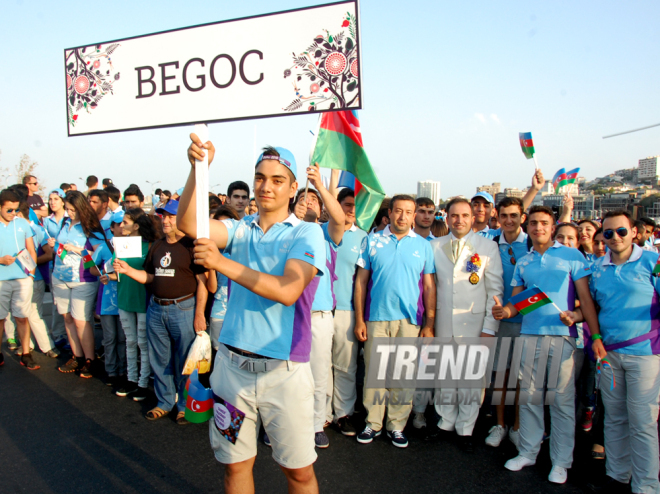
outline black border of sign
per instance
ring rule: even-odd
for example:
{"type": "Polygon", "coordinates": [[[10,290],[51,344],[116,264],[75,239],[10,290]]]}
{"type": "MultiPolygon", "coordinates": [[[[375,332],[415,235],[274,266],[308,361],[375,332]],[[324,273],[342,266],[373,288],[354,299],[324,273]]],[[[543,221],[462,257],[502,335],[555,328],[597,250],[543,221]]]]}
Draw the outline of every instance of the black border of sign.
{"type": "MultiPolygon", "coordinates": [[[[81,45],[64,49],[64,59],[65,73],[64,84],[66,97],[64,104],[68,104],[68,90],[66,82],[66,51],[98,44],[105,44],[153,36],[168,33],[226,23],[295,12],[315,9],[344,4],[355,4],[356,30],[358,41],[358,55],[360,59],[358,66],[360,85],[360,97],[358,106],[351,107],[350,110],[362,110],[362,70],[361,49],[361,40],[359,28],[359,0],[346,0],[324,4],[257,15],[214,22],[179,28],[119,39],[96,43],[81,45]]],[[[237,121],[290,116],[298,116],[308,114],[317,114],[336,111],[340,110],[323,110],[295,113],[273,114],[213,120],[203,122],[195,121],[171,124],[119,129],[73,134],[69,133],[68,110],[67,106],[67,137],[74,137],[121,132],[185,126],[200,123],[213,123],[237,121]]]]}

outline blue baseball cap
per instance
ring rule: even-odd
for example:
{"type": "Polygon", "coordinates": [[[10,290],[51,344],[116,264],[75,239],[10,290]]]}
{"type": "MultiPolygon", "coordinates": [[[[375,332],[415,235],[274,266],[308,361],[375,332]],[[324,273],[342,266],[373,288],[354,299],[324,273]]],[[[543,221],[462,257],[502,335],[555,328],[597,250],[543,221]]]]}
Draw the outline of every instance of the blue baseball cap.
{"type": "Polygon", "coordinates": [[[161,208],[157,208],[156,211],[159,214],[167,213],[172,215],[176,215],[178,210],[179,201],[174,200],[170,199],[165,205],[165,206],[161,208]]]}
{"type": "Polygon", "coordinates": [[[472,197],[471,202],[474,201],[475,198],[480,197],[484,199],[489,203],[494,204],[494,201],[492,195],[487,192],[482,191],[476,194],[472,197]]]}
{"type": "Polygon", "coordinates": [[[297,180],[297,167],[295,159],[292,153],[288,150],[284,148],[280,147],[273,148],[278,152],[279,156],[271,155],[267,155],[264,151],[258,158],[255,167],[262,161],[267,159],[280,161],[279,162],[283,165],[287,167],[293,174],[295,179],[297,180]]]}
{"type": "Polygon", "coordinates": [[[121,210],[112,214],[111,221],[112,223],[121,224],[124,218],[125,212],[121,210]]]}
{"type": "Polygon", "coordinates": [[[65,194],[63,190],[60,188],[54,188],[49,194],[49,195],[55,193],[60,197],[63,199],[65,198],[65,194]]]}

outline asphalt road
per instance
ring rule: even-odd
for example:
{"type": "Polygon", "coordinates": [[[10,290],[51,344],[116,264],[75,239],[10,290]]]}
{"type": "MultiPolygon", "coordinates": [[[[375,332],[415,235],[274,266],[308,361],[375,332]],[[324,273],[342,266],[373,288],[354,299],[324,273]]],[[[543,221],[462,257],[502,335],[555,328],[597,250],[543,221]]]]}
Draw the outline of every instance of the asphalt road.
{"type": "MultiPolygon", "coordinates": [[[[8,349],[5,341],[1,347],[6,360],[0,374],[0,493],[164,493],[222,492],[223,468],[215,460],[209,445],[207,424],[178,426],[171,417],[150,423],[143,414],[155,405],[153,391],[145,401],[138,403],[113,395],[101,376],[86,380],[74,375],[60,374],[57,369],[66,359],[52,360],[35,351],[35,359],[43,367],[36,371],[28,371],[8,349]]],[[[315,467],[321,492],[401,493],[406,492],[493,493],[501,492],[564,493],[582,492],[585,482],[602,472],[602,464],[589,459],[590,443],[587,435],[579,432],[573,469],[569,470],[568,483],[562,486],[549,483],[546,478],[551,467],[546,441],[535,466],[513,473],[503,468],[504,462],[517,454],[515,448],[507,439],[499,448],[490,448],[482,444],[492,419],[486,416],[484,407],[475,431],[476,453],[463,453],[454,441],[427,444],[408,427],[410,446],[406,449],[396,449],[383,435],[368,445],[362,445],[331,428],[327,429],[331,447],[320,451],[315,467]]],[[[260,443],[254,473],[257,492],[286,492],[285,478],[272,458],[270,449],[260,443]]],[[[363,427],[363,416],[355,415],[356,428],[363,427]]]]}

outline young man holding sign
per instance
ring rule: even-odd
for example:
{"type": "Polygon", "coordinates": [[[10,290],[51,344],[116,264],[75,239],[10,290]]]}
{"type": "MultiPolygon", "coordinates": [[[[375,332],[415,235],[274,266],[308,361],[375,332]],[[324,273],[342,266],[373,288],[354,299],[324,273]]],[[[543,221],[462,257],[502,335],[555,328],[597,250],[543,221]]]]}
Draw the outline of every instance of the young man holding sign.
{"type": "MultiPolygon", "coordinates": [[[[297,169],[293,155],[284,148],[266,148],[255,165],[254,190],[260,214],[240,220],[210,221],[210,239],[201,238],[196,241],[195,262],[226,275],[232,282],[215,367],[211,378],[216,414],[210,425],[211,443],[217,459],[225,465],[225,492],[254,492],[252,471],[257,451],[257,435],[262,421],[272,445],[274,459],[279,463],[287,478],[290,492],[318,492],[313,466],[317,456],[314,447],[314,383],[309,362],[311,343],[311,307],[318,282],[314,276],[324,274],[326,261],[323,233],[317,225],[302,222],[289,212],[289,205],[297,190],[297,169]],[[227,403],[246,414],[235,442],[227,440],[221,412],[227,403]],[[222,249],[232,256],[229,260],[217,250],[222,249]]],[[[193,169],[181,197],[176,225],[188,235],[197,238],[196,183],[193,169]]],[[[191,134],[192,143],[187,151],[192,167],[207,154],[210,165],[216,151],[210,141],[202,144],[196,134],[191,134]]]]}

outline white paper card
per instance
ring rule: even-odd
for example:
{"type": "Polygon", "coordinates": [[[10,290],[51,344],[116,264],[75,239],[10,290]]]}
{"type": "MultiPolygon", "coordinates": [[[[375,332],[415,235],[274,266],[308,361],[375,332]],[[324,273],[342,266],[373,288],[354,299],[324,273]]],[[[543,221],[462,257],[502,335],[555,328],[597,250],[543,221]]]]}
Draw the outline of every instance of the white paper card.
{"type": "Polygon", "coordinates": [[[135,236],[131,237],[114,237],[113,239],[117,258],[133,258],[142,257],[142,240],[141,236],[135,236]]]}
{"type": "Polygon", "coordinates": [[[106,274],[115,272],[114,271],[113,264],[112,258],[111,260],[108,260],[104,265],[104,267],[106,274]]]}
{"type": "Polygon", "coordinates": [[[36,268],[36,264],[29,252],[24,248],[22,251],[17,254],[16,259],[20,262],[23,267],[29,271],[31,271],[36,268]]]}
{"type": "MultiPolygon", "coordinates": [[[[196,205],[197,227],[197,238],[210,238],[209,209],[209,199],[208,201],[209,187],[208,153],[202,161],[196,160],[195,172],[196,184],[196,205]]],[[[194,132],[199,138],[202,143],[208,142],[208,126],[205,124],[195,124],[194,132]]]]}

